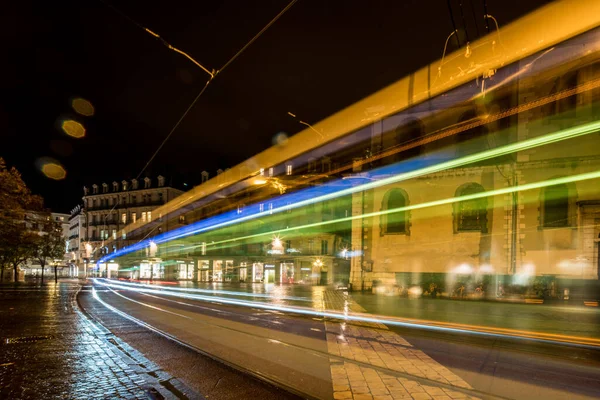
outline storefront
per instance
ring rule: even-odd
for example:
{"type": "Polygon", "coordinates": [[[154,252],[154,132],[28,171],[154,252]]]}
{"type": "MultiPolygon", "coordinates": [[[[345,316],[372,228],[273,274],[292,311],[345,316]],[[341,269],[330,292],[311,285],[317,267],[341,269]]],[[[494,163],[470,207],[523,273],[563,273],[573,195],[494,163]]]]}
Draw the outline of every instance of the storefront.
{"type": "Polygon", "coordinates": [[[178,262],[178,279],[181,280],[192,280],[194,277],[194,265],[195,264],[191,263],[190,264],[182,262],[178,262]]]}
{"type": "Polygon", "coordinates": [[[252,282],[262,282],[264,278],[264,264],[259,262],[257,262],[252,264],[252,282]]]}
{"type": "Polygon", "coordinates": [[[198,281],[203,282],[209,282],[210,280],[210,260],[199,260],[198,263],[198,281]]]}

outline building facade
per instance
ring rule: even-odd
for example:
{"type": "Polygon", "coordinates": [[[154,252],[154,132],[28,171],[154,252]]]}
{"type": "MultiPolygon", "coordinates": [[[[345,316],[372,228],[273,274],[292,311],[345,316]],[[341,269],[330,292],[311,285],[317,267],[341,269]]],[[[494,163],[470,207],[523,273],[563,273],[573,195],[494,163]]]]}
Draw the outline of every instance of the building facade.
{"type": "MultiPolygon", "coordinates": [[[[123,247],[136,242],[142,239],[134,236],[128,236],[121,230],[126,226],[139,220],[143,222],[150,222],[160,218],[153,211],[183,193],[183,191],[166,185],[164,176],[158,176],[154,182],[148,176],[140,181],[134,179],[129,181],[125,180],[118,182],[95,184],[90,187],[84,187],[83,208],[80,219],[82,218],[83,231],[79,248],[81,252],[84,268],[89,275],[95,261],[102,256],[112,253],[123,247]],[[106,244],[110,241],[110,247],[106,244]]],[[[168,221],[155,226],[155,234],[169,230],[168,221]]],[[[117,268],[112,268],[114,275],[117,268]]],[[[101,273],[106,275],[107,271],[101,273]]]]}

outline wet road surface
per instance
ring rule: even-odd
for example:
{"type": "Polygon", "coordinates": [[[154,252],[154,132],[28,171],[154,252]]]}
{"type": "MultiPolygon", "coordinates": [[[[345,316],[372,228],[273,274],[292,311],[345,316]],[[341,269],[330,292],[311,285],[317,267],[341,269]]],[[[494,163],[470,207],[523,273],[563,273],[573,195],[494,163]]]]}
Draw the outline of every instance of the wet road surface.
{"type": "MultiPolygon", "coordinates": [[[[98,286],[98,296],[109,304],[157,327],[202,350],[275,380],[293,389],[306,392],[317,398],[332,398],[331,381],[326,345],[324,320],[290,313],[220,303],[218,299],[198,300],[169,297],[154,293],[150,295],[129,290],[108,291],[98,286]]],[[[600,397],[600,358],[597,350],[561,346],[498,340],[469,335],[425,332],[413,329],[391,328],[413,345],[422,350],[439,363],[446,366],[477,390],[505,398],[528,399],[532,398],[557,399],[565,398],[582,399],[600,397]]],[[[270,298],[251,298],[247,300],[267,302],[273,301],[278,304],[323,306],[321,294],[325,288],[289,289],[279,286],[277,295],[270,298]]],[[[584,330],[590,331],[595,314],[584,316],[584,330]]],[[[240,298],[234,294],[224,295],[215,289],[213,297],[240,298]]],[[[240,292],[251,293],[255,289],[247,286],[240,288],[240,292]]],[[[259,288],[259,293],[268,293],[274,289],[259,288]]],[[[423,316],[430,307],[426,305],[419,314],[423,316]]],[[[233,286],[225,289],[235,291],[233,286]]]]}

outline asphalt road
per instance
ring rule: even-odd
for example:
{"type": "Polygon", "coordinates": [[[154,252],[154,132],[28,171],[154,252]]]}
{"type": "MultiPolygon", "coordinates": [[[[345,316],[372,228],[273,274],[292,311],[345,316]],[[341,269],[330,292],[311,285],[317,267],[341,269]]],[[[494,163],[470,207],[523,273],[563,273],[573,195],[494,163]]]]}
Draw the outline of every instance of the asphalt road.
{"type": "MultiPolygon", "coordinates": [[[[294,391],[316,398],[332,398],[332,387],[324,324],[322,319],[249,307],[224,304],[215,299],[203,301],[123,290],[112,291],[98,285],[98,297],[109,305],[174,336],[180,340],[257,375],[274,381],[294,391]]],[[[542,344],[529,341],[485,338],[468,334],[451,334],[403,328],[392,328],[412,344],[461,377],[476,389],[504,398],[525,399],[584,399],[600,397],[600,350],[565,346],[542,344]]],[[[127,333],[126,341],[135,348],[137,339],[135,335],[145,331],[136,327],[138,333],[127,333]]],[[[147,346],[156,357],[161,357],[164,348],[151,345],[151,339],[147,346]]],[[[284,300],[281,295],[275,301],[292,304],[310,304],[298,299],[284,300]]],[[[168,371],[190,385],[189,380],[163,366],[168,371]]]]}

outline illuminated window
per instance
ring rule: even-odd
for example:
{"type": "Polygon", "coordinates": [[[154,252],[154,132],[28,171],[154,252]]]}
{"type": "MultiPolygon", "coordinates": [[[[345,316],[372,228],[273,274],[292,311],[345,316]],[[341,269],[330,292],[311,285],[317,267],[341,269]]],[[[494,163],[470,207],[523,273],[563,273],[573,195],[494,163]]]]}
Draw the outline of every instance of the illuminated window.
{"type": "Polygon", "coordinates": [[[542,226],[547,228],[560,227],[565,227],[569,226],[569,194],[568,187],[563,184],[550,186],[544,189],[542,199],[543,203],[541,208],[542,216],[542,226]]]}
{"type": "MultiPolygon", "coordinates": [[[[390,234],[408,234],[407,211],[399,211],[383,214],[381,218],[381,235],[390,234]]],[[[382,203],[382,210],[393,210],[406,207],[408,204],[408,195],[403,189],[392,189],[385,194],[382,203]]]]}
{"type": "Polygon", "coordinates": [[[126,213],[122,213],[121,218],[122,223],[125,224],[127,221],[127,217],[126,213]]]}
{"type": "Polygon", "coordinates": [[[264,168],[260,168],[260,176],[264,176],[264,168]]]}
{"type": "Polygon", "coordinates": [[[148,211],[147,214],[147,221],[150,222],[151,222],[152,218],[151,215],[151,211],[148,211]]]}
{"type": "Polygon", "coordinates": [[[141,218],[142,222],[146,222],[146,212],[142,212],[141,214],[141,218]]]}
{"type": "Polygon", "coordinates": [[[271,203],[269,203],[269,213],[272,214],[273,206],[273,204],[271,203]]]}
{"type": "Polygon", "coordinates": [[[269,177],[273,177],[274,171],[273,167],[270,167],[268,171],[269,177]]]}
{"type": "Polygon", "coordinates": [[[468,199],[470,195],[484,192],[484,188],[480,185],[476,183],[469,183],[461,186],[456,192],[457,197],[467,196],[467,199],[455,203],[454,208],[455,232],[461,232],[476,231],[487,232],[487,200],[483,198],[468,199]]]}
{"type": "Polygon", "coordinates": [[[116,240],[117,238],[117,233],[116,229],[113,229],[112,232],[112,236],[113,240],[116,240]]]}
{"type": "Polygon", "coordinates": [[[122,233],[122,239],[126,239],[126,234],[124,230],[122,233]]]}
{"type": "Polygon", "coordinates": [[[136,212],[132,212],[131,216],[133,224],[134,223],[137,221],[137,214],[136,212]]]}
{"type": "Polygon", "coordinates": [[[201,255],[206,255],[207,245],[206,247],[206,242],[202,242],[201,247],[201,255]]]}
{"type": "Polygon", "coordinates": [[[286,167],[286,175],[291,175],[292,173],[292,166],[291,164],[287,164],[286,167]]]}
{"type": "Polygon", "coordinates": [[[179,223],[184,224],[185,224],[186,220],[184,215],[180,215],[179,218],[179,223]]]}
{"type": "Polygon", "coordinates": [[[263,212],[264,210],[264,205],[265,204],[261,203],[259,205],[259,212],[263,212]]]}
{"type": "Polygon", "coordinates": [[[127,181],[122,181],[122,185],[123,191],[126,191],[127,189],[127,181]]]}

